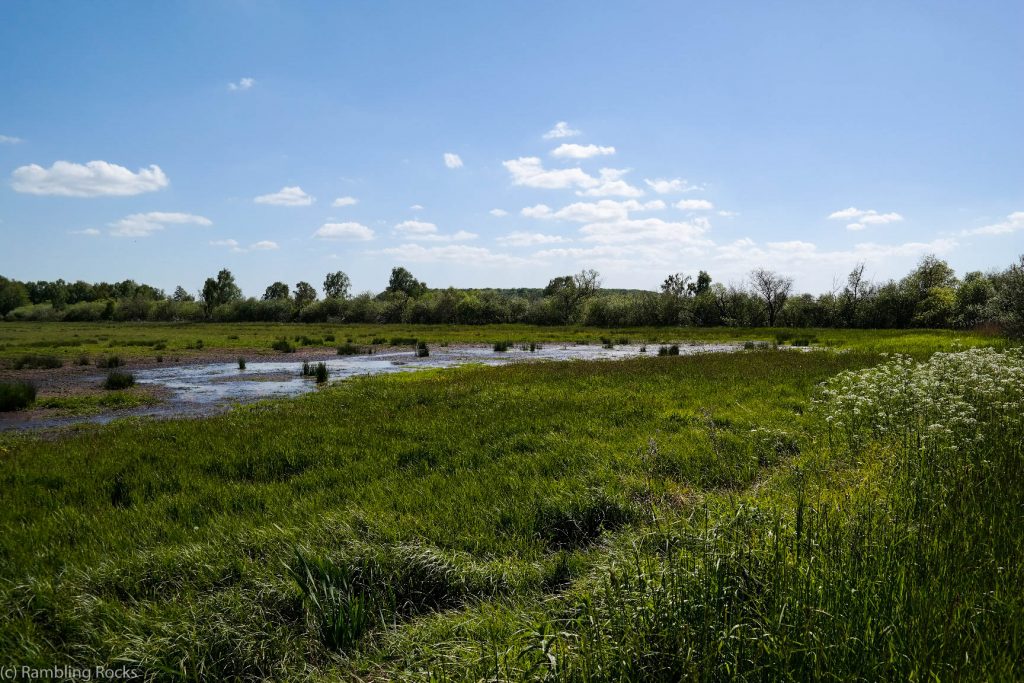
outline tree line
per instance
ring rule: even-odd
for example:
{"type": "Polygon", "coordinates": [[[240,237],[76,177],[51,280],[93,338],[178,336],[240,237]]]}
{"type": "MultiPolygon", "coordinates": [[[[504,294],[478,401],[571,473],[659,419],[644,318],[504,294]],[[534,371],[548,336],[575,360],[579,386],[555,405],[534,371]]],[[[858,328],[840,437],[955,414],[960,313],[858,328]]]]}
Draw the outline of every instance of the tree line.
{"type": "Polygon", "coordinates": [[[542,325],[576,324],[606,327],[660,326],[763,326],[891,328],[974,328],[991,325],[1018,337],[1024,333],[1024,256],[1004,270],[970,272],[959,278],[947,262],[929,254],[904,278],[877,283],[868,280],[862,263],[829,292],[818,295],[793,292],[793,279],[766,268],[754,269],[743,284],[716,283],[707,272],[668,274],[658,291],[602,289],[600,274],[592,270],[554,278],[542,289],[431,289],[404,267],[393,268],[386,290],[352,295],[350,278],[342,271],[327,274],[322,285],[323,299],[313,284],[273,282],[260,297],[245,297],[228,268],[207,279],[195,297],[179,285],[173,293],[129,280],[112,284],[56,281],[21,282],[0,276],[0,315],[6,321],[53,321],[148,320],[152,321],[420,323],[449,324],[526,323],[542,325]]]}

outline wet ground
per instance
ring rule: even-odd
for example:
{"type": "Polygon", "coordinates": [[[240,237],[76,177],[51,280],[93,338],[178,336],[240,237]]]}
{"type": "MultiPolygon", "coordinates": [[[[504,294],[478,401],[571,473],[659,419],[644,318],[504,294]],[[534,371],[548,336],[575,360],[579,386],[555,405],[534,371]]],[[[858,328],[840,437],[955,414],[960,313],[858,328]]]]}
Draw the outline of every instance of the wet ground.
{"type": "MultiPolygon", "coordinates": [[[[432,368],[449,368],[472,363],[495,366],[516,362],[591,360],[615,360],[657,354],[658,346],[624,345],[608,348],[592,345],[549,344],[537,346],[535,351],[514,346],[503,352],[480,346],[432,347],[428,357],[418,357],[413,350],[384,350],[370,355],[328,356],[312,358],[276,357],[272,360],[249,360],[244,370],[239,369],[237,362],[199,362],[133,369],[137,385],[148,388],[163,400],[155,405],[84,415],[54,415],[46,411],[22,411],[18,413],[0,413],[0,431],[11,429],[38,429],[82,423],[106,423],[113,419],[130,416],[181,417],[211,415],[234,405],[263,399],[295,396],[314,390],[317,386],[313,378],[300,376],[303,359],[326,363],[331,382],[356,376],[403,372],[432,368]]],[[[734,351],[743,347],[733,344],[680,344],[680,355],[734,351]]],[[[90,376],[87,380],[95,384],[95,378],[90,376]]]]}

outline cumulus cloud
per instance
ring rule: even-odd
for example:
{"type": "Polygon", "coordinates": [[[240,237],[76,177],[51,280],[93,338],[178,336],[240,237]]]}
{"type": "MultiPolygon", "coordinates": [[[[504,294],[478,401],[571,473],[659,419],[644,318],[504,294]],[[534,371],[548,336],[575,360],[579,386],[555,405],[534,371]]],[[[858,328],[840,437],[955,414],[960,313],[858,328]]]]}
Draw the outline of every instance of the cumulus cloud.
{"type": "Polygon", "coordinates": [[[419,244],[410,243],[380,250],[376,252],[394,257],[401,261],[416,262],[452,262],[464,265],[476,266],[495,265],[524,265],[535,262],[531,260],[506,254],[494,252],[484,247],[464,245],[426,246],[419,244]]]}
{"type": "Polygon", "coordinates": [[[581,130],[575,130],[570,128],[568,123],[564,121],[559,121],[554,126],[554,127],[543,135],[543,139],[557,139],[576,136],[581,134],[581,130]]]}
{"type": "Polygon", "coordinates": [[[344,222],[340,223],[325,223],[314,233],[314,237],[320,239],[342,240],[367,241],[374,238],[374,231],[370,228],[362,224],[355,222],[344,222]]]}
{"type": "Polygon", "coordinates": [[[212,246],[217,246],[232,247],[236,248],[240,246],[237,240],[233,239],[222,239],[218,240],[212,240],[208,243],[212,246]]]}
{"type": "Polygon", "coordinates": [[[445,153],[443,155],[445,166],[450,169],[457,169],[463,167],[463,162],[458,154],[452,153],[445,153]]]}
{"type": "Polygon", "coordinates": [[[710,201],[701,199],[692,199],[688,200],[681,200],[673,205],[680,209],[690,211],[701,211],[712,210],[714,207],[710,201]]]}
{"type": "Polygon", "coordinates": [[[611,146],[600,146],[592,144],[584,145],[568,143],[563,143],[550,153],[557,158],[586,159],[598,156],[611,155],[615,153],[615,147],[611,146]]]}
{"type": "Polygon", "coordinates": [[[524,247],[548,244],[565,243],[571,242],[571,240],[563,236],[538,233],[533,233],[522,231],[516,231],[503,236],[496,239],[496,242],[504,246],[517,247],[524,247]]]}
{"type": "Polygon", "coordinates": [[[991,236],[1008,234],[1022,230],[1024,230],[1024,211],[1010,213],[1005,220],[994,224],[962,231],[962,235],[984,235],[991,236]]]}
{"type": "Polygon", "coordinates": [[[118,221],[110,224],[110,234],[117,237],[147,237],[158,231],[164,230],[168,224],[190,224],[202,226],[212,226],[212,221],[205,217],[186,213],[170,212],[149,212],[129,215],[118,221]]]}
{"type": "Polygon", "coordinates": [[[99,236],[101,233],[101,231],[95,228],[86,228],[86,229],[70,231],[72,235],[73,234],[79,234],[89,236],[99,236]]]}
{"type": "Polygon", "coordinates": [[[658,218],[631,219],[591,223],[579,228],[584,241],[604,243],[647,242],[653,244],[659,242],[667,243],[671,245],[687,244],[698,245],[712,245],[711,241],[703,237],[710,230],[710,223],[703,217],[685,221],[668,221],[658,218]]]}
{"type": "Polygon", "coordinates": [[[263,240],[255,243],[250,246],[251,249],[256,250],[275,250],[279,248],[279,246],[276,242],[269,240],[263,240]]]}
{"type": "Polygon", "coordinates": [[[423,208],[425,207],[419,204],[414,204],[409,207],[411,211],[412,210],[417,211],[425,209],[423,208]]]}
{"type": "Polygon", "coordinates": [[[408,240],[441,242],[466,241],[478,238],[477,234],[461,230],[451,234],[441,234],[436,225],[429,222],[411,220],[399,223],[394,226],[394,235],[408,240]]]}
{"type": "Polygon", "coordinates": [[[665,209],[666,204],[661,200],[654,200],[643,203],[632,199],[623,201],[609,200],[600,200],[596,202],[577,202],[566,206],[556,211],[543,204],[523,208],[520,213],[527,218],[566,220],[582,223],[627,219],[630,211],[644,211],[665,209]]]}
{"type": "Polygon", "coordinates": [[[498,208],[496,208],[489,211],[492,216],[499,217],[503,217],[508,215],[508,211],[498,208]]]}
{"type": "Polygon", "coordinates": [[[0,144],[9,144],[13,145],[22,143],[24,140],[20,138],[12,136],[0,135],[0,144]]]}
{"type": "Polygon", "coordinates": [[[255,79],[250,77],[243,77],[237,82],[228,83],[228,89],[231,91],[244,91],[252,88],[256,83],[255,79]]]}
{"type": "Polygon", "coordinates": [[[699,186],[690,184],[684,179],[676,178],[674,179],[644,179],[645,184],[658,194],[683,193],[703,189],[699,186]]]}
{"type": "Polygon", "coordinates": [[[598,177],[594,177],[578,167],[561,169],[545,169],[541,160],[536,157],[521,157],[517,159],[504,161],[503,165],[511,173],[513,184],[527,187],[543,189],[556,189],[579,188],[577,194],[581,196],[642,196],[644,192],[621,179],[628,171],[623,169],[600,169],[598,177]]]}
{"type": "Polygon", "coordinates": [[[308,194],[299,186],[286,186],[277,192],[259,196],[254,199],[254,203],[271,205],[292,207],[303,206],[309,206],[315,201],[314,197],[308,194]]]}
{"type": "Polygon", "coordinates": [[[854,206],[831,213],[827,218],[830,220],[854,220],[845,226],[848,230],[857,231],[865,229],[868,225],[879,225],[902,221],[904,217],[898,213],[892,212],[883,214],[873,209],[865,210],[859,209],[854,206]]]}
{"type": "Polygon", "coordinates": [[[332,207],[342,207],[351,206],[357,204],[359,200],[356,198],[349,196],[345,196],[343,197],[339,197],[333,200],[332,207]]]}
{"type": "Polygon", "coordinates": [[[124,167],[104,161],[94,160],[83,165],[66,161],[56,161],[49,169],[33,164],[16,168],[12,173],[12,187],[16,192],[38,195],[53,195],[75,197],[117,196],[130,196],[158,190],[170,184],[168,178],[158,166],[154,165],[133,172],[124,167]]]}

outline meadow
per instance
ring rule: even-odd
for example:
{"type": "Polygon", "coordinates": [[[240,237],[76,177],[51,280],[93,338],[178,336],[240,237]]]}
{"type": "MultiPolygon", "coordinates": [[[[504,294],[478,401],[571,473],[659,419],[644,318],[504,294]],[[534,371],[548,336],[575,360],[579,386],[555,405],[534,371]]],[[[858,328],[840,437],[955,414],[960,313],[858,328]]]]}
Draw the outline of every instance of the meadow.
{"type": "Polygon", "coordinates": [[[296,325],[33,325],[14,323],[0,326],[0,357],[12,361],[32,351],[70,359],[83,352],[146,359],[160,343],[169,355],[265,348],[281,337],[323,339],[322,345],[416,339],[433,344],[630,339],[636,341],[806,341],[820,348],[804,353],[763,347],[726,354],[461,368],[347,380],[295,399],[259,402],[212,418],[151,421],[129,419],[57,432],[0,433],[0,650],[9,661],[39,666],[124,664],[151,680],[924,680],[1019,680],[1024,652],[1024,532],[1021,528],[1024,356],[999,337],[937,331],[670,329],[296,325]]]}

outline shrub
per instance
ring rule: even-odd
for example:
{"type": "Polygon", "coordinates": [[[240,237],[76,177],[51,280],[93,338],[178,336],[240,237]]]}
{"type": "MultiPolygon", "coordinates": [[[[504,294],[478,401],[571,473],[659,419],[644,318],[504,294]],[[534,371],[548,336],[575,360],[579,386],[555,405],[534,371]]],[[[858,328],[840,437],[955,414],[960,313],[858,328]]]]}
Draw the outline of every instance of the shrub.
{"type": "Polygon", "coordinates": [[[204,343],[202,339],[198,339],[194,342],[190,342],[186,343],[185,348],[192,350],[200,350],[204,348],[204,343]]]}
{"type": "Polygon", "coordinates": [[[348,342],[346,342],[337,347],[337,355],[356,355],[361,353],[362,351],[361,347],[348,342]]]}
{"type": "Polygon", "coordinates": [[[157,342],[159,343],[154,344],[152,348],[155,350],[165,350],[166,348],[166,343],[162,342],[157,342]]]}
{"type": "Polygon", "coordinates": [[[103,388],[109,390],[120,390],[128,388],[134,385],[135,381],[134,375],[130,372],[116,370],[112,370],[108,375],[103,384],[103,388]]]}
{"type": "Polygon", "coordinates": [[[158,363],[162,363],[164,359],[163,355],[162,354],[158,354],[156,357],[156,362],[158,363]]]}
{"type": "Polygon", "coordinates": [[[416,353],[416,357],[429,357],[429,349],[425,341],[420,341],[417,346],[416,353]]]}
{"type": "Polygon", "coordinates": [[[27,407],[35,401],[36,395],[36,389],[34,385],[30,383],[21,381],[5,382],[0,383],[0,411],[10,411],[19,410],[27,407]]]}
{"type": "Polygon", "coordinates": [[[658,354],[660,356],[679,356],[679,345],[674,344],[670,346],[663,346],[659,347],[658,354]]]}
{"type": "MultiPolygon", "coordinates": [[[[324,336],[324,341],[327,342],[333,342],[337,339],[336,338],[334,334],[328,334],[324,336]]],[[[351,342],[351,338],[347,341],[351,342]]]]}
{"type": "Polygon", "coordinates": [[[111,355],[105,358],[101,358],[97,360],[96,365],[99,368],[116,368],[124,365],[118,355],[111,355]]]}
{"type": "MultiPolygon", "coordinates": [[[[393,346],[406,346],[404,345],[415,346],[419,340],[416,338],[400,337],[392,337],[390,340],[390,345],[393,346]]],[[[375,339],[374,343],[377,343],[377,340],[375,339]]]]}
{"type": "Polygon", "coordinates": [[[316,364],[315,369],[315,373],[316,383],[321,384],[327,382],[329,377],[328,369],[326,363],[321,362],[316,364]]]}
{"type": "Polygon", "coordinates": [[[77,365],[82,366],[86,366],[90,364],[90,360],[88,354],[81,354],[76,361],[77,365]]]}
{"type": "Polygon", "coordinates": [[[25,354],[16,359],[12,364],[12,368],[16,370],[29,369],[52,369],[61,367],[63,363],[61,359],[55,356],[40,354],[25,354]]]}
{"type": "Polygon", "coordinates": [[[271,348],[284,353],[294,353],[296,349],[294,345],[284,338],[280,338],[272,343],[271,348]]]}
{"type": "Polygon", "coordinates": [[[494,343],[493,348],[494,352],[507,352],[510,346],[510,343],[506,341],[499,341],[494,343]]]}
{"type": "Polygon", "coordinates": [[[239,370],[245,370],[246,368],[246,360],[245,358],[240,356],[237,360],[239,370]]]}

